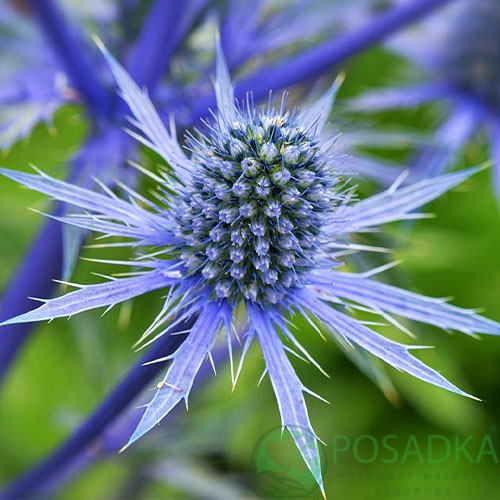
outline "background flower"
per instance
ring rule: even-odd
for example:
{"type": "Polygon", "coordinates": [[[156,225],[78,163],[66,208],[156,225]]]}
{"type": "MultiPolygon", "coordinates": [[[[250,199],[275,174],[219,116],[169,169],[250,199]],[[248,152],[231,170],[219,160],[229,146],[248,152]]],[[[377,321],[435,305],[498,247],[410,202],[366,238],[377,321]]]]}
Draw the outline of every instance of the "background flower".
{"type": "MultiPolygon", "coordinates": [[[[438,175],[453,167],[461,160],[464,149],[473,136],[481,134],[488,138],[490,157],[496,168],[492,169],[493,185],[498,195],[500,187],[498,171],[499,158],[498,95],[500,84],[497,73],[500,43],[498,36],[500,17],[498,3],[494,0],[480,0],[476,2],[461,0],[451,4],[448,8],[411,29],[398,35],[388,43],[388,47],[420,68],[418,77],[413,76],[412,82],[404,86],[388,87],[363,94],[349,103],[349,108],[372,112],[393,109],[407,109],[435,102],[443,104],[440,113],[433,143],[417,153],[411,163],[409,181],[438,175]]],[[[393,169],[372,170],[372,176],[387,183],[397,175],[393,169]]]]}

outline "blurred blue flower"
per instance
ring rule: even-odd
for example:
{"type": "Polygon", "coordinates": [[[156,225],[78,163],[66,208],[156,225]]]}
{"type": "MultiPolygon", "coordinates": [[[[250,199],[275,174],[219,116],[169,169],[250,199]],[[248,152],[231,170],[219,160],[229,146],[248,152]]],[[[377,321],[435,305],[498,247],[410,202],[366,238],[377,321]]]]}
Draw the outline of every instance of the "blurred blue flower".
{"type": "MultiPolygon", "coordinates": [[[[348,105],[350,109],[375,112],[389,109],[410,108],[435,101],[444,101],[447,105],[446,115],[436,132],[431,145],[418,154],[412,164],[408,182],[438,175],[453,166],[471,136],[481,131],[489,137],[491,159],[495,163],[494,176],[494,186],[498,197],[500,197],[500,121],[498,113],[500,101],[500,5],[497,0],[459,0],[406,33],[400,33],[387,46],[425,70],[425,80],[411,86],[386,88],[369,92],[355,99],[348,105]]],[[[374,177],[386,183],[392,181],[397,171],[390,169],[381,169],[372,172],[374,177]]]]}
{"type": "Polygon", "coordinates": [[[51,54],[46,48],[38,34],[20,12],[14,10],[9,3],[3,3],[0,7],[0,44],[2,48],[0,72],[0,149],[7,149],[20,139],[28,136],[35,125],[42,121],[50,125],[54,112],[65,102],[65,95],[69,94],[66,78],[58,67],[51,54]]]}
{"type": "Polygon", "coordinates": [[[350,242],[351,235],[393,221],[418,217],[413,211],[477,172],[477,168],[425,180],[402,189],[396,184],[382,193],[357,203],[338,165],[334,141],[322,135],[338,85],[334,85],[315,104],[302,110],[287,110],[285,100],[256,109],[250,98],[236,106],[228,69],[219,47],[215,83],[218,109],[205,132],[187,137],[188,157],[177,142],[174,123],[166,130],[150,100],[109,53],[103,48],[123,97],[133,113],[131,135],[163,157],[171,168],[155,173],[136,167],[158,184],[155,202],[124,186],[130,200],[120,199],[101,182],[102,194],[42,174],[34,175],[1,169],[3,175],[79,209],[75,214],[52,217],[60,222],[102,233],[103,237],[126,238],[119,245],[147,248],[134,261],[105,261],[138,269],[125,277],[94,285],[73,285],[80,289],[58,298],[47,300],[37,309],[7,321],[3,325],[54,319],[101,307],[111,308],[116,304],[156,289],[167,289],[165,302],[158,316],[137,342],[143,346],[175,331],[177,325],[188,318],[196,318],[184,342],[173,354],[154,362],[172,362],[127,446],[149,431],[183,399],[186,403],[197,373],[221,330],[225,330],[234,385],[253,338],[258,339],[280,410],[283,427],[289,430],[311,472],[322,489],[318,444],[308,416],[303,394],[317,395],[300,382],[285,352],[289,351],[322,370],[290,330],[288,316],[301,312],[314,326],[317,319],[336,340],[352,349],[370,353],[396,368],[429,383],[464,396],[470,396],[409,353],[420,348],[389,340],[346,313],[345,308],[358,308],[378,314],[405,330],[391,314],[465,333],[500,334],[500,325],[471,311],[369,279],[388,266],[359,274],[338,271],[343,264],[337,257],[346,250],[371,250],[350,242]],[[239,331],[247,335],[237,369],[233,368],[231,336],[239,331]]]}

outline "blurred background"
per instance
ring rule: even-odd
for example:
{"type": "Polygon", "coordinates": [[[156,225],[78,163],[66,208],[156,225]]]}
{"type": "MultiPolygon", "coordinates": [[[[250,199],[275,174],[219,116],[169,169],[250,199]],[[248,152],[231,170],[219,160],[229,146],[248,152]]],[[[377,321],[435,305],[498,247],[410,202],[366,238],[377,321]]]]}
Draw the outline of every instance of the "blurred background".
{"type": "MultiPolygon", "coordinates": [[[[328,497],[339,500],[377,498],[420,498],[440,493],[452,499],[496,499],[500,490],[499,465],[495,455],[485,454],[476,461],[486,435],[500,453],[500,340],[484,336],[478,339],[425,326],[410,325],[421,343],[436,346],[417,355],[482,402],[468,400],[427,385],[389,368],[387,373],[394,386],[385,395],[329,340],[325,343],[306,321],[295,318],[300,338],[331,378],[326,378],[311,366],[291,360],[306,385],[331,402],[330,406],[312,398],[308,402],[311,420],[319,436],[325,441],[325,485],[328,497]],[[429,435],[443,436],[453,445],[450,457],[434,464],[427,455],[429,435]],[[365,435],[373,436],[360,444],[359,456],[371,458],[374,440],[381,447],[375,460],[359,460],[351,449],[334,455],[340,436],[352,442],[365,435]],[[473,435],[467,448],[474,464],[462,453],[457,461],[454,448],[457,435],[460,442],[473,435]],[[395,463],[387,463],[392,453],[382,449],[382,440],[389,435],[397,436],[390,444],[400,452],[395,463]],[[405,452],[412,435],[422,452],[405,452]]],[[[264,491],[256,479],[254,455],[260,439],[281,422],[268,378],[256,387],[264,366],[258,346],[254,345],[233,394],[225,352],[216,359],[217,375],[207,371],[195,386],[187,413],[183,407],[131,449],[120,455],[116,451],[125,443],[127,422],[94,445],[95,456],[80,463],[46,491],[47,497],[72,500],[202,498],[321,498],[320,491],[289,493],[264,491]]],[[[62,442],[113,388],[141,356],[130,347],[159,310],[161,293],[154,293],[116,308],[103,318],[96,311],[38,326],[0,388],[0,483],[7,484],[62,442]]],[[[490,171],[484,171],[428,207],[435,217],[411,224],[392,224],[384,239],[395,252],[387,258],[402,259],[402,263],[384,277],[387,281],[430,296],[453,297],[453,304],[468,308],[481,307],[487,316],[500,322],[500,223],[497,202],[489,183],[490,171]]],[[[77,105],[66,105],[56,112],[52,126],[38,125],[30,137],[13,145],[0,159],[1,167],[27,170],[30,163],[59,178],[66,176],[68,159],[78,150],[88,130],[88,119],[77,105]]],[[[0,178],[0,290],[6,285],[43,219],[26,207],[46,211],[50,205],[46,199],[0,178]]],[[[371,49],[343,65],[347,76],[339,97],[340,101],[374,88],[411,79],[409,64],[383,48],[371,49]]],[[[432,131],[442,110],[438,104],[411,110],[372,115],[362,128],[378,130],[399,128],[425,134],[432,131]]],[[[91,273],[111,274],[109,266],[81,261],[71,281],[89,283],[99,280],[91,273]]],[[[479,164],[488,157],[481,137],[470,143],[456,167],[479,164]]],[[[411,151],[403,145],[396,148],[365,149],[378,157],[404,163],[411,151]]],[[[84,249],[83,257],[127,256],[125,251],[84,249]]],[[[278,450],[271,460],[284,469],[291,456],[278,450]]],[[[378,328],[389,337],[406,341],[399,332],[388,326],[378,328]]],[[[360,197],[375,191],[377,186],[360,181],[360,197]]],[[[341,120],[354,129],[360,117],[344,115],[341,120]]],[[[143,151],[143,163],[153,168],[155,159],[143,151]]],[[[303,95],[305,88],[300,87],[291,95],[303,95]]],[[[438,445],[436,455],[443,456],[443,448],[438,445]]],[[[152,395],[144,393],[137,405],[152,395]]]]}

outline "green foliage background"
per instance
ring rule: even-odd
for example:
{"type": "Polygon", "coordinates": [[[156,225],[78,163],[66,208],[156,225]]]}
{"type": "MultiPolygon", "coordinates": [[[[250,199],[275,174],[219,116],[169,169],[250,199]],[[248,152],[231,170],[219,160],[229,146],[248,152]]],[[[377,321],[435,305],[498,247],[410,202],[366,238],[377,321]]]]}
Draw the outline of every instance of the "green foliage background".
{"type": "MultiPolygon", "coordinates": [[[[451,459],[435,465],[410,454],[405,463],[385,464],[380,457],[370,464],[359,463],[350,452],[342,454],[337,464],[333,459],[333,436],[344,435],[353,441],[361,435],[373,435],[380,444],[385,435],[396,435],[400,452],[413,434],[424,451],[428,435],[476,436],[469,449],[476,453],[483,436],[489,434],[500,453],[500,400],[500,339],[483,337],[479,340],[422,326],[412,327],[420,341],[437,347],[417,354],[461,387],[483,399],[483,403],[459,398],[388,369],[401,397],[393,405],[329,340],[326,344],[304,321],[297,320],[298,336],[331,376],[328,380],[309,365],[293,361],[306,385],[330,401],[330,406],[311,398],[309,402],[311,421],[325,442],[328,461],[325,480],[328,496],[337,500],[377,498],[423,498],[425,488],[438,489],[452,499],[495,499],[500,491],[500,465],[487,456],[478,465],[451,459]]],[[[194,391],[188,414],[183,410],[127,453],[104,458],[64,487],[54,498],[78,500],[140,498],[252,498],[266,495],[256,490],[251,467],[252,450],[262,435],[281,421],[268,378],[257,389],[256,385],[264,366],[258,348],[254,347],[233,395],[227,365],[220,362],[216,378],[211,377],[194,391]],[[159,469],[184,471],[173,480],[159,469]]],[[[97,311],[39,326],[22,352],[0,393],[0,481],[5,484],[60,443],[92,410],[140,357],[130,347],[159,309],[160,292],[113,311],[102,319],[97,311]]],[[[386,277],[431,296],[453,296],[455,304],[465,307],[484,307],[487,316],[500,321],[500,224],[498,207],[488,180],[491,172],[485,171],[428,207],[437,218],[416,223],[412,228],[402,224],[390,226],[396,257],[404,262],[386,277]]],[[[75,152],[87,132],[84,118],[77,109],[68,107],[57,114],[52,133],[40,125],[28,142],[17,145],[0,162],[6,168],[27,169],[30,162],[52,174],[64,177],[66,160],[75,152]]],[[[45,209],[49,203],[39,195],[20,188],[9,181],[0,178],[0,289],[4,287],[43,220],[25,207],[45,209]]],[[[366,87],[400,80],[408,68],[381,50],[373,50],[350,63],[341,97],[349,96],[366,87]]],[[[375,126],[400,125],[425,132],[432,129],[439,116],[439,106],[374,117],[375,126]]],[[[97,282],[92,270],[104,274],[114,272],[104,265],[81,262],[72,281],[97,282]]],[[[481,163],[487,156],[480,138],[469,147],[459,166],[481,163]]],[[[403,159],[407,151],[380,152],[386,156],[403,159]]],[[[380,329],[393,338],[405,339],[390,327],[380,329]]],[[[85,250],[84,255],[101,256],[110,253],[85,250]]],[[[362,185],[361,192],[368,193],[373,186],[362,185]]],[[[317,491],[307,498],[320,498],[317,491]]]]}

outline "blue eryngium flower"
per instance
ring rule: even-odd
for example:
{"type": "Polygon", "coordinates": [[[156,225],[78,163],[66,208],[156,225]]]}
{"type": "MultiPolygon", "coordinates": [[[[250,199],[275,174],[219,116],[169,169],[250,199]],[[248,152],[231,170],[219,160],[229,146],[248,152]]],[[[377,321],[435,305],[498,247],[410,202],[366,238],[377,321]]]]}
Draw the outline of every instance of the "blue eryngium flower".
{"type": "Polygon", "coordinates": [[[387,222],[416,217],[413,211],[477,172],[477,168],[431,179],[400,189],[394,188],[355,204],[339,175],[332,143],[321,136],[337,88],[336,84],[309,109],[291,111],[272,105],[255,110],[249,97],[244,106],[236,106],[225,61],[219,50],[215,84],[218,107],[207,133],[188,136],[188,157],[176,141],[174,127],[165,129],[147,95],[132,81],[123,68],[103,49],[125,100],[134,114],[135,137],[161,155],[173,170],[148,174],[159,184],[159,204],[130,191],[130,202],[119,198],[105,187],[102,195],[52,178],[42,173],[34,175],[1,169],[2,174],[22,184],[87,212],[58,218],[62,222],[129,240],[128,244],[153,248],[152,252],[134,261],[113,263],[140,268],[130,276],[95,285],[78,285],[78,290],[45,302],[41,307],[3,323],[31,322],[69,316],[86,310],[113,305],[156,289],[169,290],[161,312],[139,341],[147,343],[169,333],[183,318],[197,318],[184,343],[168,359],[172,363],[128,444],[132,443],[156,425],[183,398],[186,402],[195,376],[220,331],[224,330],[228,343],[233,382],[237,380],[245,354],[254,338],[258,339],[278,402],[284,428],[289,429],[307,465],[322,489],[322,482],[317,440],[308,416],[303,393],[315,394],[300,382],[287,356],[282,338],[317,366],[289,329],[287,316],[297,312],[320,321],[333,336],[356,350],[361,349],[418,378],[458,394],[469,396],[409,353],[419,346],[410,346],[387,339],[347,314],[344,307],[357,304],[390,319],[391,314],[467,333],[500,334],[500,325],[470,311],[369,279],[381,269],[361,274],[342,272],[334,251],[348,247],[351,233],[368,230],[387,222]],[[238,369],[234,371],[230,338],[238,324],[233,313],[237,309],[245,312],[247,333],[238,369]]]}
{"type": "MultiPolygon", "coordinates": [[[[416,157],[411,169],[410,181],[442,174],[456,162],[460,152],[474,134],[483,130],[489,138],[491,159],[494,163],[494,187],[500,200],[500,122],[498,114],[500,103],[500,3],[496,0],[459,0],[452,3],[448,8],[425,21],[418,27],[396,37],[388,46],[423,69],[426,77],[423,81],[409,86],[386,88],[368,93],[354,100],[350,107],[365,111],[369,110],[376,111],[399,108],[409,108],[435,101],[443,101],[448,106],[445,117],[435,134],[434,145],[416,157]]],[[[374,177],[386,182],[393,180],[396,171],[382,167],[373,173],[374,177]]]]}

